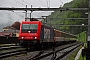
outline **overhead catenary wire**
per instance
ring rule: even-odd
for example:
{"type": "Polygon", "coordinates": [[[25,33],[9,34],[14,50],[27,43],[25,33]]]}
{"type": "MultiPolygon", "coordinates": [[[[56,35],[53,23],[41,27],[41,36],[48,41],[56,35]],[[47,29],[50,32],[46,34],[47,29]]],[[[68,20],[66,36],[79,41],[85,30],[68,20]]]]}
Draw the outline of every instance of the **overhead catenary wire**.
{"type": "MultiPolygon", "coordinates": [[[[6,18],[7,19],[5,16],[1,15],[0,14],[1,18],[6,18]]],[[[11,12],[15,13],[16,16],[17,15],[18,16],[17,12],[16,14],[12,9],[11,12]]],[[[3,13],[7,13],[5,14],[9,15],[7,12],[3,11],[3,13]]],[[[19,20],[21,18],[14,17],[19,20]]],[[[0,6],[5,7],[1,5],[0,5],[0,6]]],[[[1,10],[0,9],[0,11],[1,11],[1,10]]],[[[20,14],[20,16],[21,16],[21,15],[20,14]]],[[[13,19],[14,19],[14,18],[13,17],[13,19]]]]}
{"type": "MultiPolygon", "coordinates": [[[[8,15],[10,15],[10,14],[4,11],[0,11],[8,15]]],[[[0,16],[2,18],[7,19],[5,16],[1,15],[0,16]]],[[[21,18],[14,17],[19,20],[21,18]]],[[[18,14],[15,13],[15,15],[19,16],[18,15],[18,14]]],[[[15,12],[11,10],[10,12],[14,12],[13,13],[15,12]]],[[[0,6],[2,6],[1,4],[0,6]]],[[[4,7],[4,6],[3,5],[3,7],[4,7]]],[[[14,18],[13,17],[13,19],[14,19],[14,18]]]]}
{"type": "MultiPolygon", "coordinates": [[[[16,0],[14,0],[15,2],[20,4],[24,6],[26,6],[26,5],[16,0]]],[[[18,17],[18,14],[13,11],[11,12],[15,13],[18,17]]],[[[25,3],[27,3],[23,0],[21,0],[25,3]]],[[[21,16],[21,15],[20,14],[20,16],[21,16]]],[[[18,18],[17,17],[17,19],[18,19],[18,18]]]]}
{"type": "MultiPolygon", "coordinates": [[[[27,4],[28,6],[32,6],[30,4],[23,0],[21,0],[22,2],[27,4]]],[[[40,0],[39,1],[45,6],[40,0]]],[[[36,14],[35,14],[37,16],[41,16],[36,14]]],[[[16,1],[17,2],[21,4],[20,2],[16,1]]],[[[29,12],[28,14],[30,14],[29,12]]],[[[23,4],[22,3],[22,5],[23,5],[23,4]]],[[[23,12],[22,11],[22,13],[23,13],[23,12]]]]}
{"type": "Polygon", "coordinates": [[[40,0],[39,0],[43,5],[44,6],[46,7],[44,3],[40,0]]]}
{"type": "Polygon", "coordinates": [[[21,0],[22,2],[27,4],[28,6],[32,6],[30,5],[35,6],[31,4],[23,0],[21,0]]]}
{"type": "Polygon", "coordinates": [[[15,1],[17,3],[22,4],[20,5],[26,6],[26,5],[16,0],[12,0],[15,1]]]}
{"type": "Polygon", "coordinates": [[[63,2],[60,0],[59,0],[62,4],[63,6],[63,2]]]}
{"type": "Polygon", "coordinates": [[[30,4],[23,0],[20,0],[23,2],[29,5],[30,5],[30,4]]]}
{"type": "MultiPolygon", "coordinates": [[[[6,17],[2,15],[0,16],[0,18],[7,20],[7,17],[6,17]]],[[[2,12],[6,14],[9,16],[11,14],[4,11],[2,12]]],[[[13,20],[17,20],[18,19],[19,20],[19,18],[16,17],[15,18],[12,18],[13,20]]],[[[9,18],[9,17],[8,17],[9,18]]],[[[9,20],[10,20],[10,19],[9,20]]]]}

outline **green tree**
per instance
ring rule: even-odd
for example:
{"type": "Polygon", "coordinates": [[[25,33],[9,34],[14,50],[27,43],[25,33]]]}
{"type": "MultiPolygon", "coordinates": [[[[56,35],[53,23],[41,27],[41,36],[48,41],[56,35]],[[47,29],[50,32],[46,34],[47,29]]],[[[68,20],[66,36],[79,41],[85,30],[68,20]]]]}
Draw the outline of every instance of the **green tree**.
{"type": "MultiPolygon", "coordinates": [[[[50,16],[49,14],[49,18],[87,18],[88,16],[84,14],[88,11],[54,11],[53,14],[52,12],[50,16]]],[[[79,19],[73,20],[65,19],[67,20],[61,19],[51,19],[51,24],[58,24],[56,25],[64,23],[62,24],[65,24],[79,25],[85,24],[86,26],[87,24],[87,20],[83,19],[84,20],[77,20],[79,19]]],[[[74,0],[68,3],[64,4],[63,8],[87,8],[88,6],[88,0],[74,0]]],[[[61,26],[63,27],[58,26],[62,29],[60,30],[64,30],[62,31],[66,30],[67,32],[71,32],[77,34],[81,32],[86,30],[88,28],[84,27],[75,27],[69,26],[71,27],[67,26],[61,26]],[[73,27],[74,29],[72,32],[73,27]]]]}

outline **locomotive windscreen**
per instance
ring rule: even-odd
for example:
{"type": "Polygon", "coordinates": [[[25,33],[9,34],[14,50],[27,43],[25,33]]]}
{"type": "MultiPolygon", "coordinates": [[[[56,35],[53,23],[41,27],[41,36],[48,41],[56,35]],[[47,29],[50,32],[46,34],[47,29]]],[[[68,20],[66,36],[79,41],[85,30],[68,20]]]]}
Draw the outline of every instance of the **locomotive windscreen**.
{"type": "Polygon", "coordinates": [[[36,24],[22,24],[22,32],[25,33],[23,32],[28,33],[26,32],[33,33],[37,33],[38,25],[36,24]]]}

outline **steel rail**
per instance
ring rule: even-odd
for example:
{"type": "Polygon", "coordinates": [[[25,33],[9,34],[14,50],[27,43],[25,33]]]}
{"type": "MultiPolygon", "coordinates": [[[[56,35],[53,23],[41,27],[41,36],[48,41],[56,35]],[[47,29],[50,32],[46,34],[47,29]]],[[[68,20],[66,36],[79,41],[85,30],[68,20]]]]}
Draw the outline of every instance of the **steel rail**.
{"type": "Polygon", "coordinates": [[[81,45],[83,45],[81,44],[83,43],[79,44],[70,50],[66,52],[59,57],[54,60],[59,60],[63,58],[67,55],[72,51],[81,45]]]}
{"type": "Polygon", "coordinates": [[[0,47],[0,50],[4,50],[11,49],[21,48],[21,46],[10,46],[8,47],[0,47]]]}
{"type": "Polygon", "coordinates": [[[20,54],[25,53],[26,49],[20,49],[22,50],[17,50],[8,52],[0,53],[0,59],[8,57],[15,55],[16,55],[20,54]]]}

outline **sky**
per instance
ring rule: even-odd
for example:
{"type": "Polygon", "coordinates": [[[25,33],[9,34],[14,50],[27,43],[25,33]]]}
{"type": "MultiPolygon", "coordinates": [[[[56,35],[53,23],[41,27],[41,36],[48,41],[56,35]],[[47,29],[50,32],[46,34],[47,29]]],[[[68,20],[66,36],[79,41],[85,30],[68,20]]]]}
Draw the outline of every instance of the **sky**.
{"type": "Polygon", "coordinates": [[[59,7],[59,6],[71,1],[73,0],[0,0],[0,6],[9,7],[25,7],[25,5],[28,5],[29,8],[32,4],[33,7],[59,7]]]}

